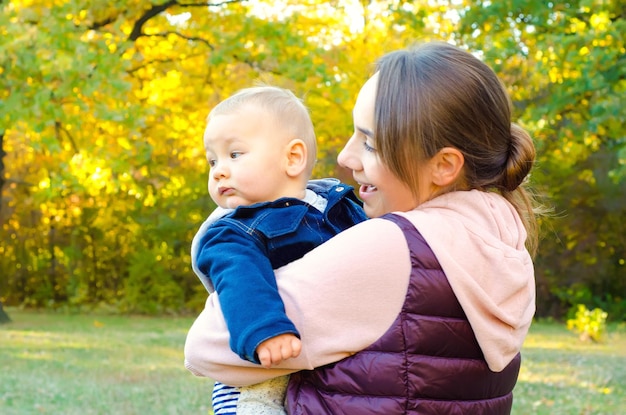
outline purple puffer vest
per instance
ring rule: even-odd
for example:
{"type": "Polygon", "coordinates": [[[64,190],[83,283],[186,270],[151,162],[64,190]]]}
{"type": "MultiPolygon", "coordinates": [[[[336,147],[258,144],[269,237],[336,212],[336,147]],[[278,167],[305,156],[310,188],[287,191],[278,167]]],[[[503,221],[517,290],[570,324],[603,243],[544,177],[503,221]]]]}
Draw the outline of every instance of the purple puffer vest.
{"type": "MultiPolygon", "coordinates": [[[[407,219],[396,215],[386,215],[385,218],[393,221],[403,230],[411,253],[412,270],[406,299],[401,312],[387,332],[371,346],[348,358],[312,371],[302,371],[291,375],[286,401],[287,412],[291,415],[341,415],[388,415],[401,414],[466,415],[479,414],[483,415],[510,414],[513,399],[512,392],[519,372],[521,357],[517,355],[501,373],[490,371],[464,312],[455,296],[443,271],[434,254],[421,235],[407,219]]],[[[386,276],[381,276],[382,284],[386,276]]]]}

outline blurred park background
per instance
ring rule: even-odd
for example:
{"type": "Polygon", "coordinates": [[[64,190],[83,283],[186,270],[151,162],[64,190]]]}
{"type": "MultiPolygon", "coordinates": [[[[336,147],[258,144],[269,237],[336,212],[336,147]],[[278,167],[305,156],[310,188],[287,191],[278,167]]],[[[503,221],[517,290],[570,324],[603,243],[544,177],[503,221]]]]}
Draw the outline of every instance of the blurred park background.
{"type": "Polygon", "coordinates": [[[511,92],[515,121],[530,130],[536,141],[539,161],[529,180],[542,201],[553,209],[553,214],[542,220],[542,238],[536,264],[538,317],[564,319],[579,310],[579,304],[608,313],[608,322],[626,320],[626,3],[622,0],[458,0],[390,1],[96,0],[0,0],[0,302],[6,306],[137,314],[182,314],[198,312],[207,295],[190,268],[189,246],[194,232],[213,207],[206,190],[207,167],[201,144],[205,118],[212,106],[238,89],[262,81],[292,89],[310,107],[320,146],[316,177],[336,176],[350,182],[350,175],[336,167],[336,155],[352,132],[351,110],[359,87],[372,72],[372,65],[383,53],[429,39],[447,40],[473,52],[494,68],[511,92]]]}

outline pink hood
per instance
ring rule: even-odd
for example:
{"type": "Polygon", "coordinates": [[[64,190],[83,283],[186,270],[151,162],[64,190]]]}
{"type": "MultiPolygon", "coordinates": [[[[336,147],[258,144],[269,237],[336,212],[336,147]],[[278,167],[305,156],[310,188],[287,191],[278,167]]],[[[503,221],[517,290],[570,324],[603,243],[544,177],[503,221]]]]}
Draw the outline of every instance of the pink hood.
{"type": "Polygon", "coordinates": [[[532,260],[524,245],[527,235],[519,216],[511,204],[498,194],[475,191],[455,192],[438,197],[419,206],[416,210],[402,214],[414,223],[434,252],[470,322],[490,369],[494,371],[501,371],[520,350],[531,323],[535,310],[535,291],[534,272],[532,260]]]}

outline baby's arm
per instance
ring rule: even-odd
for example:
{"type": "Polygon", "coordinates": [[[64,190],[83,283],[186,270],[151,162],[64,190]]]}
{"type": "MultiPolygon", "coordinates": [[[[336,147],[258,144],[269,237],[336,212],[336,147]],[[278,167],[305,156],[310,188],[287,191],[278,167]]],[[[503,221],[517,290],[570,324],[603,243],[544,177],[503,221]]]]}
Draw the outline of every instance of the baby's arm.
{"type": "Polygon", "coordinates": [[[275,366],[288,359],[298,357],[301,351],[302,345],[299,338],[292,334],[283,334],[272,338],[271,338],[261,343],[256,350],[257,356],[263,367],[268,368],[275,366]]]}
{"type": "Polygon", "coordinates": [[[230,335],[230,348],[243,359],[260,364],[255,352],[258,346],[264,341],[279,335],[288,334],[299,336],[297,329],[286,315],[284,306],[278,292],[272,266],[262,246],[241,227],[230,225],[223,219],[207,229],[206,234],[199,242],[198,266],[202,273],[209,276],[221,301],[223,312],[230,335]]]}
{"type": "Polygon", "coordinates": [[[201,241],[206,235],[207,230],[218,220],[235,210],[233,209],[222,208],[218,206],[201,225],[194,237],[191,246],[191,259],[192,269],[210,294],[216,291],[208,275],[204,274],[199,268],[197,261],[200,248],[201,241]]]}

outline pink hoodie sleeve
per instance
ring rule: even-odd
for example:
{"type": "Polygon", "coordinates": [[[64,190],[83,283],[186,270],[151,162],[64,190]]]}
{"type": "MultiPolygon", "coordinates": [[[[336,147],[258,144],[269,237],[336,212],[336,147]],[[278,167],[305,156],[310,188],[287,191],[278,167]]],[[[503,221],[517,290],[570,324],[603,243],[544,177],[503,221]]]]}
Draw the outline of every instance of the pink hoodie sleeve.
{"type": "Polygon", "coordinates": [[[343,232],[309,253],[301,259],[276,270],[277,283],[288,315],[301,333],[303,345],[302,354],[297,358],[288,360],[276,368],[268,369],[242,360],[230,350],[228,343],[229,338],[216,293],[210,296],[204,309],[190,328],[185,345],[185,366],[197,376],[206,376],[232,386],[245,386],[303,369],[311,369],[340,360],[367,347],[383,335],[398,315],[404,302],[410,274],[410,262],[408,248],[402,231],[389,220],[372,219],[343,232]]]}

